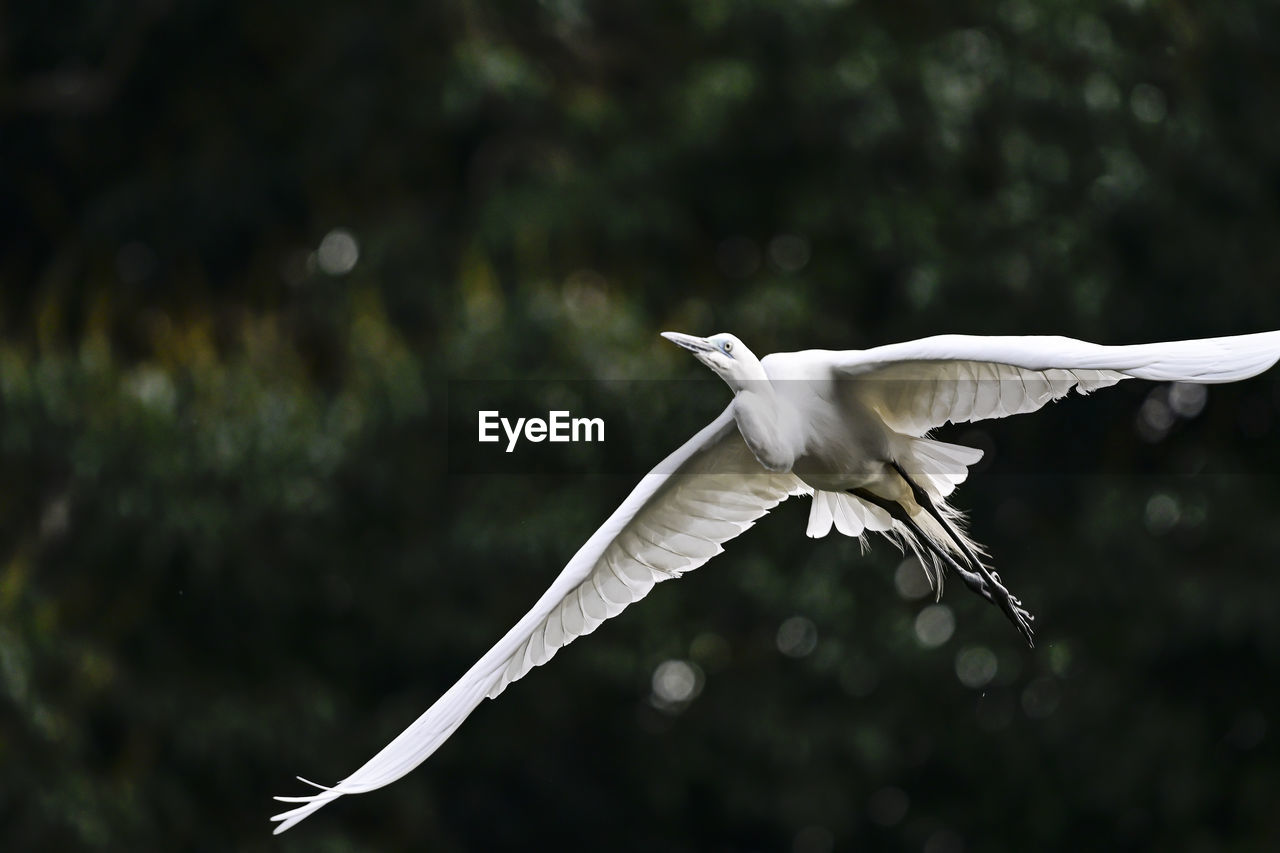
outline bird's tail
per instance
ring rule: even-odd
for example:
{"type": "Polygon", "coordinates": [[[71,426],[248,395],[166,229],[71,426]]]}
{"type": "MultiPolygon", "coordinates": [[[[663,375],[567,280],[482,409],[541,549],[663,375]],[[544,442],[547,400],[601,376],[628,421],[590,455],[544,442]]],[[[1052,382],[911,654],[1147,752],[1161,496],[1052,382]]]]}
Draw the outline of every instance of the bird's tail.
{"type": "MultiPolygon", "coordinates": [[[[839,533],[858,539],[865,549],[867,533],[881,533],[896,544],[903,553],[910,552],[917,556],[937,597],[942,595],[945,567],[934,549],[929,547],[909,526],[892,518],[884,509],[849,493],[815,491],[806,534],[816,539],[828,535],[833,528],[839,533]]],[[[952,507],[942,497],[933,497],[933,503],[946,524],[941,524],[921,508],[910,516],[916,528],[936,546],[953,556],[955,560],[976,570],[973,560],[987,557],[986,549],[968,535],[966,519],[962,512],[952,507]]]]}
{"type": "MultiPolygon", "coordinates": [[[[969,467],[983,458],[981,450],[924,438],[912,439],[901,455],[901,472],[911,486],[925,491],[941,519],[941,523],[919,505],[910,509],[910,517],[920,534],[962,564],[977,569],[975,562],[987,556],[985,548],[968,536],[965,515],[944,500],[967,476],[969,467]]],[[[917,556],[937,596],[941,597],[945,568],[935,549],[923,542],[911,527],[896,519],[883,507],[846,492],[815,491],[807,531],[808,536],[817,538],[827,535],[833,527],[842,534],[858,538],[865,548],[867,532],[883,533],[905,553],[909,550],[917,556]]]]}

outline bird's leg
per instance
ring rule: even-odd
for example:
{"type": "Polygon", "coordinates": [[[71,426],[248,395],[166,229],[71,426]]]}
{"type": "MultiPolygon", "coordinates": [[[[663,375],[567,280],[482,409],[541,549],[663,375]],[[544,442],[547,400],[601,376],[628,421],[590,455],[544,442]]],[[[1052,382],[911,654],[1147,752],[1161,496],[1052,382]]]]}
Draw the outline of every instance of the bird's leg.
{"type": "Polygon", "coordinates": [[[974,562],[979,572],[971,571],[962,566],[920,527],[901,504],[881,497],[863,488],[847,490],[853,495],[883,509],[909,529],[920,541],[974,592],[1001,609],[1014,624],[1029,644],[1034,647],[1033,633],[1030,624],[1033,618],[1021,605],[991,574],[981,562],[974,562]]]}
{"type": "MultiPolygon", "coordinates": [[[[996,602],[1011,620],[1018,624],[1014,610],[1020,611],[1029,621],[1035,619],[1022,608],[1022,602],[1004,587],[998,574],[986,566],[958,534],[937,508],[929,494],[911,478],[895,459],[889,462],[910,488],[917,503],[929,513],[947,533],[966,558],[991,585],[997,598],[996,602]]],[[[1028,635],[1028,643],[1032,641],[1028,635]]]]}
{"type": "Polygon", "coordinates": [[[891,460],[890,464],[910,488],[916,502],[932,516],[947,533],[969,562],[977,568],[984,565],[953,528],[936,507],[928,493],[911,478],[896,460],[891,460]]]}
{"type": "Polygon", "coordinates": [[[938,546],[918,525],[900,504],[874,494],[865,489],[849,489],[849,493],[883,509],[895,519],[906,525],[918,539],[973,591],[991,601],[991,596],[988,585],[982,576],[960,565],[953,557],[938,546]]]}

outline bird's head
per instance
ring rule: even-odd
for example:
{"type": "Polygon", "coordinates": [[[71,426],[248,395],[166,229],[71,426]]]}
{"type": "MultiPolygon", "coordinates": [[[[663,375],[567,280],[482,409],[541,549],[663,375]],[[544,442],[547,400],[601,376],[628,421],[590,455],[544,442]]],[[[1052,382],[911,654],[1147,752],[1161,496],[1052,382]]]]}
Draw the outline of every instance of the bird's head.
{"type": "Polygon", "coordinates": [[[721,377],[735,392],[746,387],[749,381],[765,379],[766,375],[760,361],[736,336],[726,333],[719,333],[706,338],[697,337],[674,332],[663,332],[662,336],[692,352],[697,359],[721,377]]]}

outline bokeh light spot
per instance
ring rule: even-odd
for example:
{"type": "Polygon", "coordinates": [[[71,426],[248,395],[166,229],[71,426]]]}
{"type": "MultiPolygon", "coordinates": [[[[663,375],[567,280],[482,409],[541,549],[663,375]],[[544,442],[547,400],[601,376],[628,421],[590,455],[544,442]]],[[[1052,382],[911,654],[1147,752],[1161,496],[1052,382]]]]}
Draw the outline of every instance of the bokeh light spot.
{"type": "Polygon", "coordinates": [[[1180,417],[1189,419],[1198,416],[1203,410],[1207,402],[1208,393],[1206,387],[1200,384],[1178,382],[1172,384],[1168,390],[1168,404],[1174,413],[1180,417]]]}
{"type": "Polygon", "coordinates": [[[1152,85],[1143,83],[1134,87],[1130,99],[1130,106],[1134,115],[1138,120],[1148,124],[1155,124],[1160,122],[1165,118],[1167,107],[1165,95],[1160,89],[1152,85]]]}
{"type": "Polygon", "coordinates": [[[1163,388],[1152,392],[1143,403],[1140,409],[1135,427],[1139,436],[1146,441],[1154,443],[1163,439],[1172,427],[1175,421],[1175,416],[1163,396],[1163,388]]]}
{"type": "Polygon", "coordinates": [[[1052,644],[1048,651],[1049,664],[1054,674],[1060,677],[1066,676],[1070,669],[1072,657],[1070,646],[1062,642],[1052,644]]]}
{"type": "Polygon", "coordinates": [[[785,655],[795,658],[805,657],[815,650],[818,639],[817,629],[812,621],[802,616],[794,616],[784,621],[780,626],[776,636],[777,649],[785,655]]]}
{"type": "Polygon", "coordinates": [[[923,598],[931,594],[932,590],[928,577],[918,558],[911,556],[901,562],[895,571],[894,578],[894,583],[898,593],[904,600],[915,600],[923,598]]]}
{"type": "Polygon", "coordinates": [[[1112,47],[1112,40],[1110,30],[1106,23],[1094,15],[1084,15],[1077,22],[1075,30],[1078,43],[1091,53],[1100,54],[1107,52],[1112,47]]]}
{"type": "Polygon", "coordinates": [[[1146,505],[1144,515],[1146,526],[1153,535],[1163,535],[1173,529],[1177,525],[1181,515],[1179,503],[1174,497],[1166,493],[1156,493],[1149,498],[1146,505]]]}
{"type": "Polygon", "coordinates": [[[696,665],[684,660],[666,660],[655,668],[651,681],[653,704],[661,710],[672,712],[677,712],[694,699],[701,692],[703,680],[702,672],[696,665]]]}
{"type": "Polygon", "coordinates": [[[1091,110],[1102,111],[1113,109],[1120,104],[1121,96],[1119,89],[1109,76],[1101,72],[1093,72],[1086,81],[1084,89],[1084,98],[1086,104],[1091,110]]]}
{"type": "Polygon", "coordinates": [[[966,686],[972,688],[981,688],[988,684],[995,676],[998,670],[998,661],[995,654],[988,648],[980,646],[963,648],[956,656],[955,669],[958,679],[966,686]]]}
{"type": "Polygon", "coordinates": [[[927,648],[933,648],[943,645],[951,638],[955,628],[955,620],[950,608],[945,605],[931,605],[920,611],[915,620],[915,631],[918,641],[927,648]]]}
{"type": "Polygon", "coordinates": [[[336,228],[326,234],[320,244],[316,254],[316,259],[319,269],[326,274],[335,276],[349,273],[353,270],[359,260],[359,246],[353,234],[348,229],[336,228]]]}

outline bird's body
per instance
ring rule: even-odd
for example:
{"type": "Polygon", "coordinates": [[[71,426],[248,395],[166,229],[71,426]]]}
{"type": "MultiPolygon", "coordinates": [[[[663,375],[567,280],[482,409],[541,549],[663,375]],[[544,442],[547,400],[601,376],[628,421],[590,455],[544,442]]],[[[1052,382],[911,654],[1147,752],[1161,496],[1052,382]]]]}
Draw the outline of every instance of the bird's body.
{"type": "Polygon", "coordinates": [[[1228,382],[1254,376],[1280,359],[1280,331],[1233,337],[1116,347],[1101,346],[1067,338],[942,336],[860,351],[813,350],[756,357],[731,334],[700,338],[664,332],[723,378],[735,394],[722,414],[655,468],[580,549],[533,608],[421,717],[363,766],[335,786],[307,796],[276,798],[299,805],[275,817],[282,832],[341,795],[367,792],[396,780],[430,756],[486,696],[491,698],[565,646],[648,593],[653,585],[701,566],[776,505],[794,494],[812,496],[807,535],[884,533],[917,552],[941,595],[943,574],[950,573],[1004,612],[1030,642],[1030,616],[982,560],[983,551],[963,530],[960,515],[945,500],[982,456],[981,451],[931,439],[927,433],[938,426],[1033,411],[1076,388],[1083,394],[1128,378],[1205,383],[1228,382]]]}
{"type": "MultiPolygon", "coordinates": [[[[769,356],[765,364],[766,374],[771,368],[780,373],[767,381],[774,391],[775,404],[784,412],[778,418],[790,424],[790,435],[803,438],[790,440],[794,453],[785,470],[794,471],[801,480],[816,490],[839,492],[852,488],[884,486],[889,483],[886,461],[902,454],[906,445],[845,383],[839,383],[826,371],[811,370],[782,372],[786,359],[769,356]]],[[[751,427],[736,410],[735,417],[745,437],[751,427]]],[[[742,394],[733,400],[737,411],[742,394]]]]}

